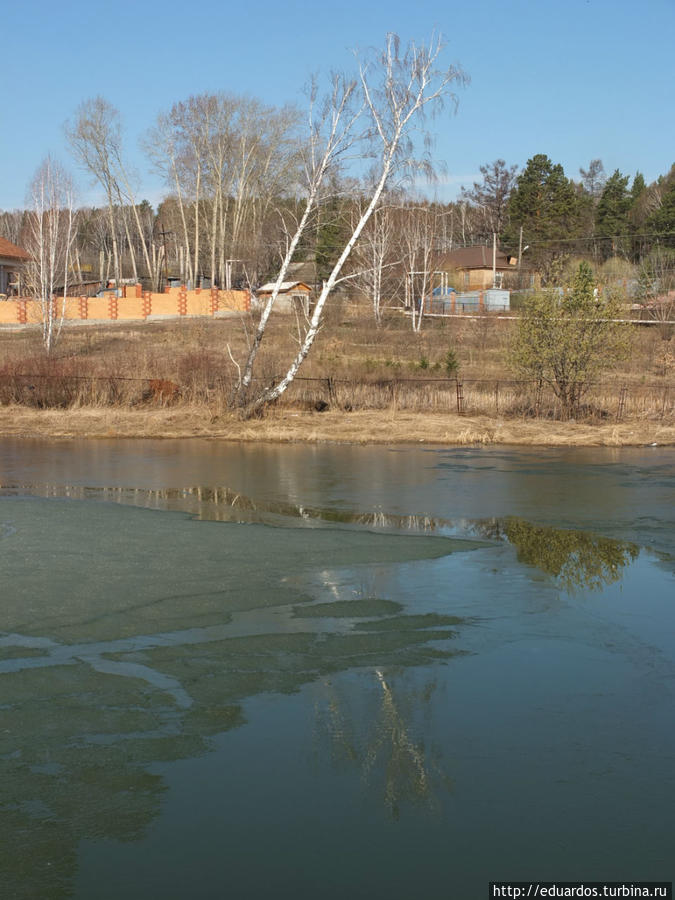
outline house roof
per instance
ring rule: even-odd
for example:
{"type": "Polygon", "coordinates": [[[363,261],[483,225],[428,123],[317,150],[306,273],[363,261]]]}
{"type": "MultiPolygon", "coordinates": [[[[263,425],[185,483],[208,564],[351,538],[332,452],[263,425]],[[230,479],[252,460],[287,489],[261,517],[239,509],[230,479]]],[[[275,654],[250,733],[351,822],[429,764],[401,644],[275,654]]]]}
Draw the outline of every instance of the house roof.
{"type": "MultiPolygon", "coordinates": [[[[483,245],[454,250],[444,254],[440,261],[441,268],[458,269],[492,268],[493,262],[493,248],[483,245]]],[[[514,266],[517,262],[517,258],[506,254],[498,250],[496,254],[496,267],[507,269],[514,266]]]]}
{"type": "Polygon", "coordinates": [[[12,243],[8,240],[0,236],[0,257],[21,260],[29,260],[29,255],[26,251],[12,243]]]}
{"type": "MultiPolygon", "coordinates": [[[[299,288],[307,291],[311,291],[310,286],[303,282],[299,281],[284,281],[279,288],[279,293],[285,293],[299,288]]],[[[276,282],[269,282],[258,289],[257,294],[272,293],[276,282]]]]}

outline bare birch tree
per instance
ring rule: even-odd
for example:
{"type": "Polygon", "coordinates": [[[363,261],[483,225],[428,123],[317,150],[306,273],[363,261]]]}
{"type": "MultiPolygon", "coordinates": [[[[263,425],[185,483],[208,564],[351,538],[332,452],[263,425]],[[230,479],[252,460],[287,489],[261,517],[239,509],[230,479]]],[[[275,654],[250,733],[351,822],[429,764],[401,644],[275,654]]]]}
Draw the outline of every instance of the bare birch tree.
{"type": "Polygon", "coordinates": [[[433,288],[433,269],[435,253],[435,243],[438,221],[437,213],[428,206],[416,206],[406,209],[406,215],[401,231],[402,256],[406,267],[406,297],[413,331],[417,333],[421,331],[425,308],[425,302],[431,295],[433,288]]]}
{"type": "Polygon", "coordinates": [[[134,281],[139,280],[133,239],[130,232],[129,217],[133,223],[142,252],[148,277],[153,284],[157,285],[156,255],[148,245],[147,234],[142,224],[133,186],[133,178],[123,158],[121,121],[118,110],[101,96],[86,101],[78,108],[75,122],[66,124],[66,135],[74,154],[80,163],[102,187],[106,195],[114,261],[116,285],[120,286],[122,275],[122,266],[116,224],[116,220],[120,214],[132,266],[134,281]]]}
{"type": "MultiPolygon", "coordinates": [[[[367,125],[367,153],[374,161],[374,173],[367,192],[370,198],[324,284],[307,325],[305,336],[285,375],[272,387],[262,391],[249,406],[249,413],[253,413],[279,398],[293,381],[309,352],[320,329],[325,305],[335,287],[340,281],[343,268],[364,228],[377,208],[384,190],[413,173],[429,172],[429,134],[424,130],[425,114],[437,112],[446,98],[455,99],[450,86],[465,82],[465,76],[458,67],[436,68],[443,47],[440,38],[434,37],[426,44],[410,43],[403,53],[397,35],[389,34],[382,52],[358,61],[358,94],[362,101],[362,112],[367,125]],[[415,135],[422,138],[424,151],[421,157],[415,154],[415,135]]],[[[349,135],[361,120],[359,115],[350,125],[349,135]]],[[[277,289],[282,281],[283,267],[277,282],[277,289]]]]}
{"type": "Polygon", "coordinates": [[[24,210],[15,209],[11,211],[0,211],[0,236],[4,237],[16,245],[20,245],[21,233],[24,223],[24,210]]]}
{"type": "Polygon", "coordinates": [[[274,200],[283,195],[289,184],[296,185],[299,147],[297,134],[298,112],[292,107],[276,108],[265,106],[253,98],[219,92],[201,94],[174,105],[168,113],[160,115],[145,142],[147,151],[175,194],[181,216],[184,253],[191,257],[192,276],[196,280],[202,271],[209,273],[212,283],[228,284],[228,260],[236,259],[256,268],[256,255],[266,217],[274,200]]]}
{"type": "Polygon", "coordinates": [[[268,321],[294,254],[315,210],[325,183],[329,176],[334,173],[341,159],[357,140],[355,128],[363,110],[356,99],[357,82],[335,74],[331,79],[330,92],[320,101],[317,81],[311,83],[309,95],[308,130],[309,135],[304,160],[304,178],[305,200],[304,207],[294,231],[287,230],[285,250],[273,289],[262,310],[237,392],[241,402],[247,403],[256,358],[265,333],[268,321]]]}
{"type": "MultiPolygon", "coordinates": [[[[369,296],[375,321],[378,326],[382,323],[382,306],[384,293],[388,293],[391,300],[395,278],[394,271],[401,258],[396,239],[397,220],[394,214],[395,208],[390,201],[379,206],[364,229],[354,251],[354,267],[356,271],[356,282],[364,292],[369,296]]],[[[360,217],[361,210],[357,207],[357,213],[360,217]]]]}
{"type": "Polygon", "coordinates": [[[60,335],[65,313],[65,305],[70,273],[73,245],[75,237],[73,189],[70,177],[60,165],[47,157],[37,171],[30,188],[30,198],[31,208],[28,219],[28,239],[25,247],[31,257],[26,270],[30,293],[40,303],[43,342],[46,352],[51,352],[60,335]],[[62,289],[62,296],[57,298],[56,293],[62,289]]]}

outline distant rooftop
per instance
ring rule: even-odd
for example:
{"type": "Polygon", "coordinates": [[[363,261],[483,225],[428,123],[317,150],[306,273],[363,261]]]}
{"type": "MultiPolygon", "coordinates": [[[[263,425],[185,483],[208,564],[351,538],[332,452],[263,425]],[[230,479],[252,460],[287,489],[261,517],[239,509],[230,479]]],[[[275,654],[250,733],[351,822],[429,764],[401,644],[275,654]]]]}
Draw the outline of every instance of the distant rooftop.
{"type": "MultiPolygon", "coordinates": [[[[310,286],[303,282],[299,281],[286,281],[281,284],[279,291],[281,293],[286,293],[293,290],[298,289],[309,291],[311,290],[310,286]]],[[[257,294],[272,293],[276,282],[268,282],[257,290],[257,294]]]]}
{"type": "Polygon", "coordinates": [[[21,260],[27,260],[30,258],[28,253],[24,250],[3,237],[0,237],[0,257],[21,260]]]}

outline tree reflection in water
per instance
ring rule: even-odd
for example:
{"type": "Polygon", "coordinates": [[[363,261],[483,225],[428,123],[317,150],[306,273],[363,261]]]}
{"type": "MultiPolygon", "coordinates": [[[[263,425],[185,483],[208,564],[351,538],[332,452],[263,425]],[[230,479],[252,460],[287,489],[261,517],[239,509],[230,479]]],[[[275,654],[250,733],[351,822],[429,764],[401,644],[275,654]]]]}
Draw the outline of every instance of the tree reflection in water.
{"type": "MultiPolygon", "coordinates": [[[[316,728],[329,736],[335,762],[358,770],[372,795],[397,819],[407,803],[435,809],[440,791],[450,783],[421,737],[420,717],[434,687],[419,691],[403,688],[395,672],[454,656],[445,643],[461,620],[417,609],[411,615],[390,600],[370,598],[333,603],[299,602],[283,576],[301,569],[309,544],[318,544],[319,558],[336,566],[370,562],[367,544],[374,542],[372,560],[436,558],[454,550],[476,548],[477,541],[425,546],[361,532],[308,530],[300,541],[285,541],[284,529],[224,531],[198,528],[186,519],[155,519],[149,532],[147,514],[116,517],[104,508],[46,504],[20,526],[21,506],[12,507],[13,525],[5,530],[7,566],[28,557],[34,560],[22,596],[15,581],[4,597],[2,658],[3,720],[0,749],[4,772],[0,785],[0,824],[4,837],[0,858],[8,897],[61,898],[69,894],[77,865],[77,844],[84,839],[137,840],[159,812],[164,781],[144,768],[151,762],[195,757],[209,749],[209,737],[242,723],[241,701],[262,692],[295,692],[304,684],[354,669],[370,674],[372,691],[357,701],[331,693],[321,705],[316,728]],[[148,570],[126,601],[104,570],[90,565],[99,547],[103,519],[110,519],[117,557],[127,563],[139,551],[139,580],[154,558],[163,560],[161,569],[148,570]],[[229,634],[231,614],[255,611],[265,590],[274,609],[282,608],[278,631],[229,634]],[[44,582],[30,580],[45,559],[25,550],[40,529],[64,544],[50,559],[44,582]],[[201,557],[198,584],[203,593],[194,593],[189,578],[181,587],[181,549],[191,542],[201,557]],[[84,567],[79,577],[93,580],[85,596],[74,598],[78,560],[84,567]],[[226,551],[240,562],[249,553],[250,560],[241,579],[227,563],[226,551]],[[179,704],[180,692],[165,689],[174,683],[190,694],[192,706],[179,704]],[[70,552],[77,542],[65,539],[71,526],[83,547],[79,555],[70,552]],[[276,560],[274,572],[261,571],[259,559],[276,560]],[[131,638],[136,649],[120,649],[119,637],[131,638]],[[347,627],[334,631],[329,622],[340,615],[347,627]],[[55,585],[62,584],[64,594],[55,603],[55,585]],[[140,677],[151,670],[159,676],[152,682],[140,677]],[[80,518],[93,520],[82,528],[80,518]]],[[[204,518],[225,518],[248,504],[250,518],[314,518],[341,525],[425,532],[450,531],[511,543],[520,561],[554,577],[564,590],[597,590],[618,580],[640,551],[636,545],[586,532],[538,525],[519,518],[453,522],[425,517],[308,510],[287,505],[264,510],[224,491],[198,495],[191,511],[204,518]]],[[[182,491],[180,496],[156,496],[156,506],[186,505],[182,491]]],[[[136,499],[140,506],[149,502],[145,493],[136,499]]]]}
{"type": "Polygon", "coordinates": [[[430,749],[421,737],[423,729],[417,718],[428,706],[435,688],[435,682],[431,681],[421,690],[407,688],[403,691],[395,675],[387,675],[379,668],[372,671],[377,692],[365,690],[357,696],[362,703],[367,696],[368,710],[357,709],[349,696],[330,683],[323,684],[324,698],[317,704],[315,732],[320,757],[325,759],[323,744],[329,744],[329,757],[337,770],[355,769],[359,771],[370,802],[382,803],[393,820],[399,820],[405,805],[426,809],[431,814],[439,808],[440,791],[450,789],[452,782],[441,766],[438,753],[430,749]]]}
{"type": "Polygon", "coordinates": [[[477,532],[486,537],[508,541],[516,548],[518,560],[556,578],[560,587],[570,593],[580,590],[596,591],[621,580],[624,568],[639,556],[639,547],[632,543],[605,537],[587,531],[562,529],[549,526],[536,525],[521,518],[511,517],[477,527],[477,532]]]}
{"type": "Polygon", "coordinates": [[[564,529],[546,525],[539,525],[518,517],[484,520],[459,519],[453,520],[425,515],[400,515],[378,510],[355,510],[306,506],[284,501],[260,501],[224,486],[188,486],[178,489],[95,488],[70,485],[38,484],[13,484],[0,487],[0,495],[19,495],[26,493],[36,496],[102,500],[151,508],[182,509],[207,520],[268,523],[277,524],[287,519],[312,526],[329,524],[398,532],[463,534],[510,542],[517,548],[519,561],[538,568],[543,572],[556,578],[563,589],[573,591],[577,589],[596,590],[620,580],[624,568],[638,557],[640,549],[635,544],[598,535],[588,531],[564,529]]]}

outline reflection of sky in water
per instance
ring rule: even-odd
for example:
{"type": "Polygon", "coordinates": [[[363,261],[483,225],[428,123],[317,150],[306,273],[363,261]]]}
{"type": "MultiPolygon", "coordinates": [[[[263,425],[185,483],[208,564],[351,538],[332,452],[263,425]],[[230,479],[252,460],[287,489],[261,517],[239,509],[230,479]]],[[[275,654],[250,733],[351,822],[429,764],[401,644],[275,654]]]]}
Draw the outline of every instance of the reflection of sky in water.
{"type": "Polygon", "coordinates": [[[365,896],[407,897],[412,895],[479,896],[494,878],[599,878],[667,879],[673,786],[674,607],[670,525],[673,467],[668,455],[618,451],[429,451],[356,448],[228,448],[203,442],[133,442],[55,445],[0,442],[6,499],[0,499],[0,544],[4,588],[0,614],[1,828],[9,836],[0,865],[17,897],[84,897],[182,897],[245,896],[344,897],[360,884],[365,896]],[[128,504],[187,511],[203,519],[128,508],[128,504]],[[25,493],[74,501],[17,499],[25,493]],[[295,528],[269,528],[252,522],[292,524],[295,528]]]}

